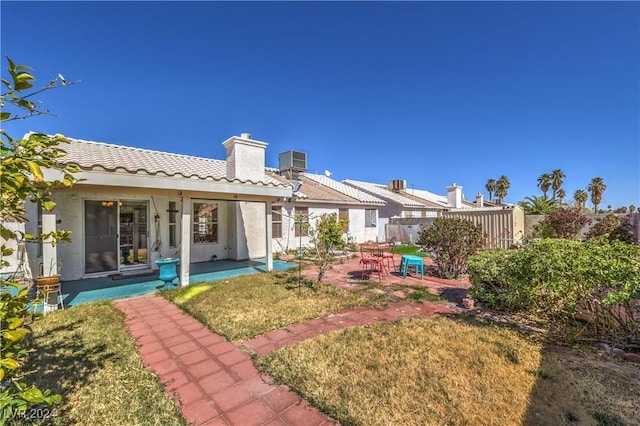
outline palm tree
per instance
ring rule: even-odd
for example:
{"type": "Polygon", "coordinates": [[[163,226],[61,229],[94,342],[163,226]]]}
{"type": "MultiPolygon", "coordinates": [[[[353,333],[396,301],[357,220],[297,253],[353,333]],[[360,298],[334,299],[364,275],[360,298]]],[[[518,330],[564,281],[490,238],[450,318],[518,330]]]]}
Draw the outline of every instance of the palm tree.
{"type": "Polygon", "coordinates": [[[503,175],[497,180],[496,185],[495,194],[498,198],[499,200],[499,204],[503,204],[503,201],[507,194],[508,190],[510,187],[510,183],[508,179],[505,175],[503,175]]]}
{"type": "Polygon", "coordinates": [[[492,198],[492,194],[496,191],[497,185],[496,181],[493,179],[488,179],[486,183],[485,187],[488,192],[489,196],[489,197],[490,202],[492,198]]]}
{"type": "Polygon", "coordinates": [[[552,175],[547,173],[543,173],[538,179],[537,182],[538,182],[537,186],[541,189],[544,194],[544,197],[547,198],[547,193],[551,186],[552,179],[552,175]]]}
{"type": "Polygon", "coordinates": [[[564,172],[560,169],[557,169],[552,171],[551,175],[552,179],[551,185],[553,192],[552,198],[556,198],[558,190],[562,187],[563,180],[566,176],[564,172]]]}
{"type": "Polygon", "coordinates": [[[560,188],[559,190],[558,188],[557,194],[556,194],[559,199],[561,205],[563,204],[563,200],[566,196],[566,193],[564,189],[560,188]]]}
{"type": "Polygon", "coordinates": [[[523,210],[526,215],[545,215],[549,214],[558,209],[557,201],[544,197],[533,196],[531,197],[525,197],[525,200],[520,202],[519,204],[523,209],[523,210]]]}
{"type": "Polygon", "coordinates": [[[594,206],[594,213],[598,213],[598,206],[602,200],[602,196],[607,186],[606,185],[601,177],[594,177],[589,184],[587,189],[591,194],[591,200],[594,206]]]}
{"type": "Polygon", "coordinates": [[[580,190],[576,190],[573,197],[577,205],[581,209],[583,209],[588,198],[588,195],[586,191],[579,189],[580,190]]]}

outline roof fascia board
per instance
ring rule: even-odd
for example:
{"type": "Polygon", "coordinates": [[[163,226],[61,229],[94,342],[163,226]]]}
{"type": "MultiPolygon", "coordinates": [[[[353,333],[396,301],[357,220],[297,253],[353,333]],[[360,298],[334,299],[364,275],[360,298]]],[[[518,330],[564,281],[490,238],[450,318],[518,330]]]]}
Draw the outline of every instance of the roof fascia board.
{"type": "MultiPolygon", "coordinates": [[[[182,179],[143,175],[121,174],[105,172],[91,172],[81,171],[73,175],[79,179],[85,179],[75,184],[80,185],[84,184],[100,186],[113,186],[143,188],[209,193],[222,193],[276,197],[292,197],[292,188],[286,187],[273,187],[250,184],[236,184],[213,181],[182,179]]],[[[47,179],[62,179],[62,173],[52,170],[45,171],[47,179]]]]}
{"type": "Polygon", "coordinates": [[[382,203],[372,203],[353,201],[326,200],[313,200],[305,199],[295,198],[290,201],[290,203],[305,204],[322,204],[336,206],[344,205],[355,206],[378,207],[382,207],[386,205],[382,203]]]}

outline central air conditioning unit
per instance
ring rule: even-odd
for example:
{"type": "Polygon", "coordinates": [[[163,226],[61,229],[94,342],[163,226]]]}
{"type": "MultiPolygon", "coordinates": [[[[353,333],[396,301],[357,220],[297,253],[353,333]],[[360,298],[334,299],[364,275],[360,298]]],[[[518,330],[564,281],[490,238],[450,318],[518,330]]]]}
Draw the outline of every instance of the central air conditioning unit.
{"type": "Polygon", "coordinates": [[[306,171],[307,167],[307,154],[303,152],[295,151],[291,150],[279,154],[279,170],[281,175],[287,175],[291,178],[298,175],[300,173],[306,171]]]}
{"type": "Polygon", "coordinates": [[[404,191],[406,190],[406,180],[399,179],[397,180],[390,180],[388,183],[388,189],[395,192],[404,191]]]}

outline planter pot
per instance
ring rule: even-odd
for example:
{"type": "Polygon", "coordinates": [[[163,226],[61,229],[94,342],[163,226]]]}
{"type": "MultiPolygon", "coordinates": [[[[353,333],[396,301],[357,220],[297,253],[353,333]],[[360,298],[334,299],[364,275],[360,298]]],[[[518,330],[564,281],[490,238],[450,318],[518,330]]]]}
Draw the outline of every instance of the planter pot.
{"type": "Polygon", "coordinates": [[[46,286],[51,286],[56,285],[60,283],[60,276],[56,275],[55,276],[39,277],[37,279],[37,284],[39,287],[46,286]]]}
{"type": "Polygon", "coordinates": [[[159,279],[163,281],[165,285],[170,284],[177,278],[177,263],[179,262],[180,258],[175,258],[171,259],[160,259],[155,261],[159,268],[159,279]]]}

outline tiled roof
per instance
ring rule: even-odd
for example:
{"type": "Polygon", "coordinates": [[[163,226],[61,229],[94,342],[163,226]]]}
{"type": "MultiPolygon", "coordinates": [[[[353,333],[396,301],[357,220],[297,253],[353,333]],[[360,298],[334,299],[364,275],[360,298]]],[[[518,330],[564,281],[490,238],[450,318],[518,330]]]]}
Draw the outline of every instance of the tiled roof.
{"type": "Polygon", "coordinates": [[[442,207],[449,208],[447,197],[432,193],[432,192],[424,190],[412,189],[411,191],[413,195],[420,198],[428,201],[442,207]]]}
{"type": "Polygon", "coordinates": [[[350,197],[360,202],[374,204],[383,205],[386,203],[381,199],[376,197],[365,192],[332,179],[324,175],[320,175],[307,173],[303,173],[302,176],[350,197]]]}
{"type": "Polygon", "coordinates": [[[342,182],[347,185],[351,186],[371,194],[377,197],[397,203],[404,207],[425,207],[425,203],[404,196],[398,193],[388,190],[386,185],[382,185],[378,184],[347,179],[342,182]]]}
{"type": "Polygon", "coordinates": [[[64,159],[64,163],[73,164],[84,170],[122,171],[134,174],[145,174],[172,177],[197,178],[205,180],[209,180],[258,184],[274,186],[286,186],[280,182],[267,176],[258,181],[243,180],[237,179],[233,180],[227,179],[226,170],[226,161],[151,150],[69,138],[70,143],[60,146],[69,154],[64,159]]]}

